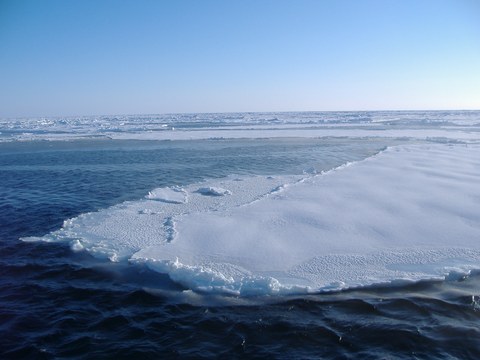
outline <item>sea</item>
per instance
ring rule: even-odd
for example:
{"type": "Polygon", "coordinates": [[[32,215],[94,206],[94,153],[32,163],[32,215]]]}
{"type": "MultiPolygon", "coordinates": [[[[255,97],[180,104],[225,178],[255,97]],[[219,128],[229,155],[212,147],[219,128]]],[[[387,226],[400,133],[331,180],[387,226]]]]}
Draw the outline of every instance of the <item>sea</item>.
{"type": "MultiPolygon", "coordinates": [[[[87,240],[109,246],[116,239],[67,239],[54,236],[73,219],[144,200],[155,189],[213,188],[221,179],[281,178],[298,179],[307,176],[318,176],[348,164],[360,162],[393,147],[427,145],[463,146],[480,143],[480,111],[386,111],[382,112],[332,112],[134,115],[0,119],[0,355],[2,359],[156,359],[168,358],[377,359],[477,359],[480,355],[480,263],[459,275],[364,285],[297,292],[258,291],[248,295],[192,286],[142,263],[107,256],[97,248],[85,245],[87,240]]],[[[211,211],[223,212],[221,205],[211,211]]]]}

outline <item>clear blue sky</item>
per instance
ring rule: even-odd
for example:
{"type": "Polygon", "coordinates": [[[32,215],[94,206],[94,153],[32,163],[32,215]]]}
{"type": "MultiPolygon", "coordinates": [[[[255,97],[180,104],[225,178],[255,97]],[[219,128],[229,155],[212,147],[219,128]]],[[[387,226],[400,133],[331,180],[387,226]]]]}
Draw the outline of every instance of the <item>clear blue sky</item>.
{"type": "Polygon", "coordinates": [[[134,1],[84,0],[0,0],[0,117],[190,112],[406,109],[480,109],[480,1],[474,0],[207,0],[134,1]]]}

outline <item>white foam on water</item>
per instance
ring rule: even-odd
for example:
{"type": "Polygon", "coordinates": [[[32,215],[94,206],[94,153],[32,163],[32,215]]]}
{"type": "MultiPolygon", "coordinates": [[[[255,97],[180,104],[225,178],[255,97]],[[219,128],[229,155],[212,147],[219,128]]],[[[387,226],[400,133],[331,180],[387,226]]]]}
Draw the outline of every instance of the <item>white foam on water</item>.
{"type": "Polygon", "coordinates": [[[376,284],[394,284],[425,279],[442,279],[449,274],[464,274],[480,266],[480,145],[431,144],[427,145],[405,145],[389,148],[376,156],[323,173],[298,176],[250,177],[233,177],[205,184],[204,188],[218,188],[232,192],[227,196],[205,196],[198,192],[198,184],[182,188],[188,195],[189,202],[169,203],[146,199],[122,204],[94,213],[84,214],[65,223],[63,228],[43,238],[47,241],[70,241],[75,249],[84,249],[93,255],[119,261],[123,259],[145,264],[153,270],[168,274],[174,281],[196,291],[249,295],[279,294],[334,290],[376,284]]]}

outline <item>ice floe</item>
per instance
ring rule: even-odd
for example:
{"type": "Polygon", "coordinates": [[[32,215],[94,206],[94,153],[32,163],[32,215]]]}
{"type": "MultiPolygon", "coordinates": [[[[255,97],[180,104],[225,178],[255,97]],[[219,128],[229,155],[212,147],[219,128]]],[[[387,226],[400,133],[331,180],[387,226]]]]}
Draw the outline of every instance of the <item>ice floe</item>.
{"type": "Polygon", "coordinates": [[[279,294],[338,289],[375,284],[443,278],[453,273],[465,273],[480,266],[480,146],[473,144],[423,144],[392,147],[371,158],[317,174],[312,171],[300,176],[272,176],[232,177],[208,182],[204,185],[194,184],[180,188],[163,188],[152,191],[146,199],[120,204],[98,212],[85,214],[67,221],[61,229],[42,238],[46,241],[69,241],[74,251],[87,251],[95,256],[117,261],[125,260],[144,264],[153,270],[168,274],[173,280],[197,291],[230,293],[240,295],[279,294]]]}

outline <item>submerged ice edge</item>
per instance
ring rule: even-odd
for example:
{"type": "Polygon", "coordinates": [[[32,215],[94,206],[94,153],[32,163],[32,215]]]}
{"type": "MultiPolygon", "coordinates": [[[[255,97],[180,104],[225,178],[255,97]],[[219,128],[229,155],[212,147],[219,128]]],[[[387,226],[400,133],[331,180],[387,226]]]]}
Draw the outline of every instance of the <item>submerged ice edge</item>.
{"type": "Polygon", "coordinates": [[[171,280],[189,290],[204,294],[210,294],[247,297],[300,295],[328,293],[350,290],[364,289],[382,287],[400,287],[423,281],[463,281],[471,275],[480,271],[480,265],[445,266],[437,273],[424,274],[420,275],[369,279],[361,281],[345,281],[339,280],[330,282],[317,287],[298,284],[286,284],[271,276],[264,276],[251,274],[240,277],[228,276],[207,266],[192,266],[181,263],[178,259],[172,260],[161,260],[145,258],[132,258],[128,262],[135,265],[145,266],[152,271],[168,275],[171,280]]]}
{"type": "Polygon", "coordinates": [[[203,293],[208,293],[239,296],[285,295],[302,294],[314,293],[314,290],[307,286],[293,285],[284,285],[274,277],[268,276],[248,275],[241,277],[228,276],[207,266],[192,266],[181,263],[178,259],[174,260],[161,260],[151,259],[133,258],[128,261],[133,264],[145,265],[152,271],[168,275],[170,279],[188,289],[203,293]]]}

